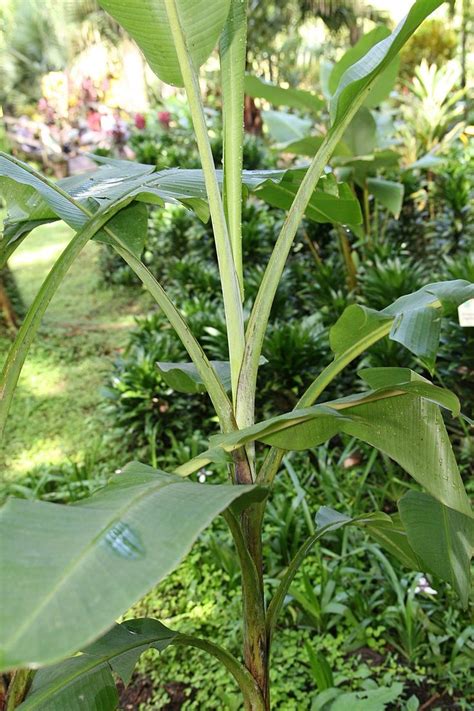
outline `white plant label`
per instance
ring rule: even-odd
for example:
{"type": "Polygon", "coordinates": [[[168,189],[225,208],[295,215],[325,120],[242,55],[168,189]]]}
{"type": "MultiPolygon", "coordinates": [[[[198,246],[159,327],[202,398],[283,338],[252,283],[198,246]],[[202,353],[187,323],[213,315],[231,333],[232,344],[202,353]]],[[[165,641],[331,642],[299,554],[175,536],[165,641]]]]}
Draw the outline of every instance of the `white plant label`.
{"type": "Polygon", "coordinates": [[[459,306],[458,309],[459,322],[462,327],[474,327],[474,299],[470,299],[459,306]]]}

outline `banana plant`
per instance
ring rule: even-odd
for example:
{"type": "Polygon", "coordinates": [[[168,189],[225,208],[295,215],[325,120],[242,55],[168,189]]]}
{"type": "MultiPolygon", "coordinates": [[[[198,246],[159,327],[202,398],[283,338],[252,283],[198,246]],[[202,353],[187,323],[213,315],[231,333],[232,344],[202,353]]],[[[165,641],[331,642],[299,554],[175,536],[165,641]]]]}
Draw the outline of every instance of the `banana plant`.
{"type": "Polygon", "coordinates": [[[442,0],[417,0],[395,30],[352,61],[341,75],[330,102],[331,126],[308,167],[296,173],[242,173],[242,133],[247,3],[241,0],[101,0],[100,4],[136,40],[151,67],[162,80],[186,90],[203,169],[156,172],[150,167],[123,161],[105,161],[96,172],[54,183],[9,155],[0,156],[1,189],[10,209],[0,252],[5,260],[36,225],[61,219],[72,227],[75,233],[40,288],[9,351],[0,379],[0,425],[3,429],[20,372],[45,310],[78,255],[90,239],[105,241],[129,264],[162,310],[189,353],[189,363],[160,364],[162,375],[183,392],[207,391],[220,424],[203,453],[170,473],[135,462],[127,465],[93,496],[71,506],[9,498],[0,511],[2,603],[0,614],[0,671],[13,671],[6,709],[51,711],[80,708],[107,711],[117,708],[116,675],[126,684],[142,651],[176,645],[194,647],[219,659],[238,684],[247,711],[269,711],[271,703],[269,670],[272,641],[286,594],[306,556],[326,533],[347,526],[361,527],[407,567],[432,573],[451,583],[465,606],[469,592],[469,563],[473,546],[473,516],[442,417],[442,409],[460,417],[458,398],[411,370],[386,367],[360,371],[364,386],[336,401],[322,400],[327,386],[349,365],[380,339],[390,338],[406,346],[429,370],[434,367],[442,319],[474,295],[474,284],[461,280],[430,284],[379,312],[356,305],[349,306],[329,332],[334,358],[302,394],[294,410],[255,422],[255,394],[264,338],[277,288],[300,221],[308,211],[352,210],[341,186],[324,180],[325,167],[352,120],[409,38],[442,0]],[[396,461],[414,480],[413,488],[401,498],[397,516],[375,511],[345,516],[322,505],[313,531],[282,574],[272,599],[265,599],[261,522],[285,451],[312,448],[339,433],[357,437],[396,461]],[[239,557],[242,586],[242,660],[213,641],[185,635],[149,618],[116,623],[133,603],[177,567],[203,529],[218,515],[224,516],[239,557]],[[229,362],[211,362],[176,305],[140,259],[146,233],[147,204],[159,206],[178,201],[212,222],[227,326],[229,362]],[[244,312],[245,266],[242,262],[241,206],[248,190],[269,194],[288,210],[248,318],[244,312]],[[213,164],[199,82],[199,69],[218,44],[223,105],[224,166],[221,174],[213,164]],[[228,482],[216,485],[200,484],[191,477],[204,466],[228,468],[228,482]]]}

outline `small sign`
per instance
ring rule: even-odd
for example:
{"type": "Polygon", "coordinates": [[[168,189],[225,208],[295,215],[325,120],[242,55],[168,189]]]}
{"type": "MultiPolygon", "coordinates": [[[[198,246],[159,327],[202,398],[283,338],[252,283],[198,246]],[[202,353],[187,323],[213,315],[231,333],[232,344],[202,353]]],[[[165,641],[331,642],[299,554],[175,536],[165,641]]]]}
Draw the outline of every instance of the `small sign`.
{"type": "Polygon", "coordinates": [[[474,299],[470,299],[459,306],[458,309],[459,322],[462,327],[474,327],[474,299]]]}

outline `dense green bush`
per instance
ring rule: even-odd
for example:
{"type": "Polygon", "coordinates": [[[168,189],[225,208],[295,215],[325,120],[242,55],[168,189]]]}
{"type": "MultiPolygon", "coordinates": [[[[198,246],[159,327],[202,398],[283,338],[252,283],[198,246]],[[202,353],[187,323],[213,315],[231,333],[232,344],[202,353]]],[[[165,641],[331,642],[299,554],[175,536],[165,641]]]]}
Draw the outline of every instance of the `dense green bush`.
{"type": "Polygon", "coordinates": [[[405,46],[401,53],[401,74],[405,77],[412,77],[415,69],[424,58],[430,64],[435,63],[441,66],[454,57],[458,43],[458,39],[454,30],[446,27],[446,23],[442,20],[432,19],[427,21],[405,46]]]}
{"type": "MultiPolygon", "coordinates": [[[[200,168],[200,162],[195,140],[186,120],[170,114],[171,124],[161,122],[150,114],[145,128],[133,130],[129,142],[130,146],[135,153],[136,162],[156,165],[159,170],[176,167],[187,168],[200,168]]],[[[252,134],[245,134],[243,148],[243,160],[244,168],[250,170],[273,166],[275,159],[266,146],[262,139],[252,134]]],[[[222,164],[222,138],[220,129],[217,124],[211,132],[211,146],[215,162],[218,166],[222,164]]]]}

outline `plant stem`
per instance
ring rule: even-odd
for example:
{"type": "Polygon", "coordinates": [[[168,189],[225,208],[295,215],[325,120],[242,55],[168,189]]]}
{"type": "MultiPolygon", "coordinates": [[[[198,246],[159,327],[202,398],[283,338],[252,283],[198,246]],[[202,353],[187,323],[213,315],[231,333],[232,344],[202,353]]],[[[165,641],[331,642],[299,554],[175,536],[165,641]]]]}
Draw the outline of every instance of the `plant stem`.
{"type": "Polygon", "coordinates": [[[337,230],[339,237],[342,255],[346,268],[346,280],[349,291],[354,291],[357,287],[357,270],[352,255],[351,246],[344,227],[337,225],[337,230]]]}
{"type": "Polygon", "coordinates": [[[241,173],[243,165],[243,143],[244,135],[243,116],[247,29],[247,20],[246,16],[248,0],[231,0],[231,6],[220,42],[221,78],[223,105],[223,151],[224,185],[223,191],[226,214],[235,267],[242,296],[244,291],[242,249],[242,184],[241,173]]]}
{"type": "Polygon", "coordinates": [[[220,421],[224,432],[229,432],[237,429],[232,409],[232,405],[222,384],[201,346],[190,330],[184,318],[168,296],[163,288],[144,264],[127,250],[115,245],[116,252],[124,259],[151,294],[167,318],[177,334],[195,365],[203,381],[220,421]]]}
{"type": "Polygon", "coordinates": [[[303,394],[294,409],[298,409],[308,407],[312,405],[336,376],[356,358],[378,341],[390,333],[393,323],[393,318],[385,322],[375,330],[368,336],[362,339],[349,349],[341,356],[333,360],[319,375],[311,384],[303,394]]]}
{"type": "Polygon", "coordinates": [[[179,646],[191,646],[205,651],[218,659],[228,670],[237,682],[245,700],[246,708],[249,711],[265,711],[265,706],[259,689],[254,679],[247,669],[231,654],[223,648],[209,641],[205,640],[189,635],[180,634],[173,640],[171,644],[179,646]]]}
{"type": "Polygon", "coordinates": [[[176,0],[163,0],[173,35],[180,68],[190,108],[207,191],[216,247],[226,317],[233,396],[235,403],[239,375],[241,368],[244,350],[244,323],[240,289],[221,196],[207,130],[198,78],[188,51],[177,7],[176,0]]]}
{"type": "Polygon", "coordinates": [[[8,689],[6,698],[5,711],[14,711],[24,700],[30,686],[35,671],[28,669],[19,669],[13,673],[8,689]]]}
{"type": "Polygon", "coordinates": [[[251,312],[245,335],[246,346],[238,386],[238,398],[236,415],[239,426],[251,426],[254,420],[255,395],[258,367],[264,338],[272,305],[290,249],[308,203],[329,159],[358,107],[357,101],[354,107],[337,127],[331,130],[325,138],[306,173],[287,216],[268,263],[251,312]]]}
{"type": "Polygon", "coordinates": [[[267,711],[270,707],[269,658],[269,650],[265,619],[265,607],[263,583],[262,526],[265,502],[248,507],[241,515],[241,529],[246,548],[253,563],[257,578],[256,584],[248,587],[243,579],[244,614],[243,618],[244,658],[245,664],[258,685],[267,711]]]}
{"type": "Polygon", "coordinates": [[[270,645],[277,619],[283,605],[287,593],[292,582],[304,559],[318,539],[323,535],[327,527],[325,527],[308,538],[299,549],[287,568],[273,597],[269,605],[266,617],[266,624],[267,636],[270,645]]]}
{"type": "Polygon", "coordinates": [[[369,193],[367,185],[365,181],[363,189],[363,203],[364,223],[365,233],[368,244],[372,244],[371,234],[370,211],[369,193]]]}

